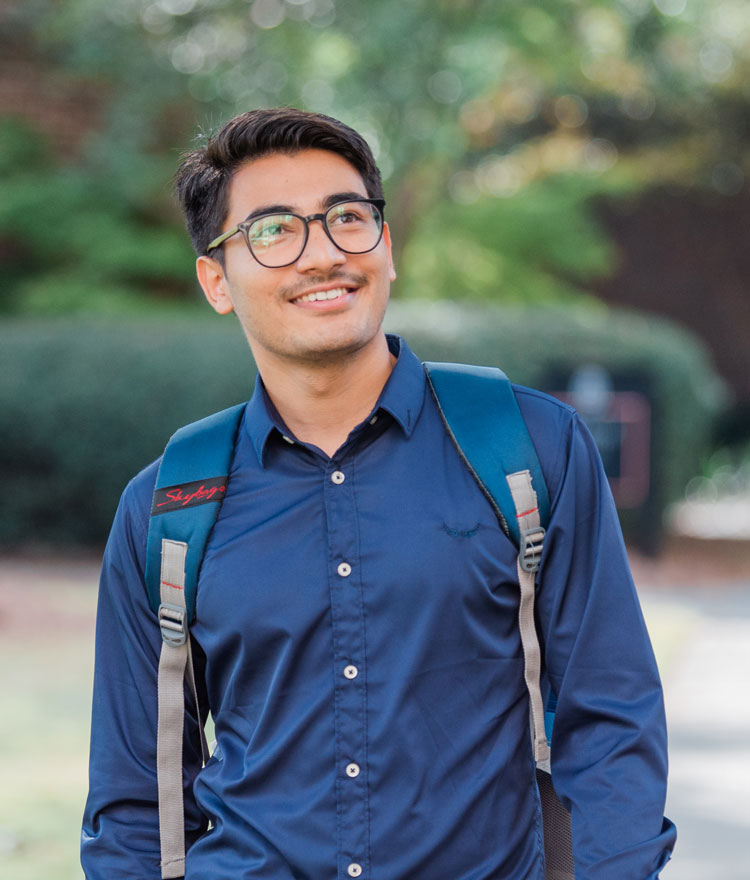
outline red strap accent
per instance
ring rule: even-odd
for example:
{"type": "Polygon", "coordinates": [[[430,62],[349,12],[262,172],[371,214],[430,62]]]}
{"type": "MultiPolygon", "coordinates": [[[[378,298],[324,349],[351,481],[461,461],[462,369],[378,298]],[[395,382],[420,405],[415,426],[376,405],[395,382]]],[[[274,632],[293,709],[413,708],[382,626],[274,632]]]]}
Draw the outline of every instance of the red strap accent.
{"type": "Polygon", "coordinates": [[[538,511],[538,506],[527,511],[517,514],[517,518],[521,518],[521,517],[529,515],[537,511],[538,511]]]}

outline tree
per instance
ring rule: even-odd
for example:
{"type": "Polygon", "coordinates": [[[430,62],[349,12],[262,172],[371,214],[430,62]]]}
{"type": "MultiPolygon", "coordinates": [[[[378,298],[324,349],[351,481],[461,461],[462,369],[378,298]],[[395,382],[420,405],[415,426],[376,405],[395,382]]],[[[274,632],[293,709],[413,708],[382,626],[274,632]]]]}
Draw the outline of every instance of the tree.
{"type": "MultiPolygon", "coordinates": [[[[108,181],[99,204],[129,206],[119,219],[150,238],[155,228],[177,224],[162,185],[197,121],[206,132],[235,112],[254,106],[289,104],[331,113],[362,131],[373,146],[386,179],[387,214],[404,267],[398,292],[533,299],[574,296],[613,265],[612,247],[589,215],[591,200],[600,193],[620,194],[667,181],[698,183],[731,195],[743,186],[750,134],[746,78],[750,64],[747,17],[743,0],[561,0],[543,5],[517,0],[377,0],[124,0],[113,6],[101,0],[33,0],[5,11],[14,45],[25,45],[41,62],[98,87],[103,111],[74,168],[88,179],[108,181]]],[[[150,248],[146,240],[131,251],[147,267],[134,282],[153,292],[188,285],[184,276],[170,268],[168,284],[152,279],[172,245],[150,248]]],[[[0,231],[23,250],[29,242],[0,217],[0,231]]],[[[69,203],[68,214],[76,214],[77,195],[69,203]]]]}

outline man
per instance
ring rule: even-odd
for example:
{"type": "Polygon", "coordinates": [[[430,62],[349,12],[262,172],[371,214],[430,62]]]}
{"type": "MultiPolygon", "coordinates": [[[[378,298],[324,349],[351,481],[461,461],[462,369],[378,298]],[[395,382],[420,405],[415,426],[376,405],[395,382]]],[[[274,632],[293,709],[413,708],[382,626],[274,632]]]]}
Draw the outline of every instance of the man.
{"type": "MultiPolygon", "coordinates": [[[[210,304],[220,314],[236,312],[261,375],[240,427],[228,488],[202,564],[192,639],[201,694],[216,723],[217,750],[202,770],[194,709],[188,718],[185,754],[186,876],[192,880],[370,878],[385,880],[537,880],[545,875],[517,610],[516,551],[447,435],[421,366],[402,339],[385,336],[381,325],[394,272],[379,175],[369,149],[358,133],[327,117],[282,108],[239,115],[183,162],[176,182],[196,251],[198,279],[210,304]]],[[[572,409],[534,391],[515,389],[550,491],[552,510],[538,582],[538,624],[547,675],[558,695],[552,766],[556,791],[572,815],[576,877],[582,880],[652,880],[669,857],[675,829],[663,816],[667,741],[659,679],[630,576],[614,506],[591,438],[572,409]]],[[[145,538],[157,463],[136,476],[123,495],[105,555],[100,592],[89,798],[84,819],[82,859],[88,880],[160,877],[156,775],[156,678],[161,637],[143,585],[145,538]]]]}

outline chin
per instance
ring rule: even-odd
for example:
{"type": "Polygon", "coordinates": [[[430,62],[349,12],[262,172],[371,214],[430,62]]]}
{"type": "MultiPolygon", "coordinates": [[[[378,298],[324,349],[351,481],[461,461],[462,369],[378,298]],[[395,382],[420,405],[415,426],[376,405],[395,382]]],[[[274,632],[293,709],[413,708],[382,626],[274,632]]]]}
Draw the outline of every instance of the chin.
{"type": "Polygon", "coordinates": [[[310,359],[317,359],[335,356],[353,355],[370,345],[378,335],[379,328],[374,332],[344,332],[325,335],[313,340],[309,339],[299,340],[299,344],[294,347],[299,357],[310,359]]]}

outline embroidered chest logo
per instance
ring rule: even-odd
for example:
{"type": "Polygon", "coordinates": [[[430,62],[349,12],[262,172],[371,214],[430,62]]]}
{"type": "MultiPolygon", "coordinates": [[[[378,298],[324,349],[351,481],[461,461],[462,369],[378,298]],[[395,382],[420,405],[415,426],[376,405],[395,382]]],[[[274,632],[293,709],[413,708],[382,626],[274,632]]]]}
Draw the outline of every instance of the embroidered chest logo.
{"type": "Polygon", "coordinates": [[[219,502],[223,499],[229,477],[222,476],[182,484],[155,490],[151,515],[155,515],[211,502],[219,502]]]}
{"type": "Polygon", "coordinates": [[[481,525],[477,522],[471,529],[465,530],[449,526],[445,521],[443,524],[443,529],[447,534],[453,538],[470,538],[477,534],[481,525]]]}

